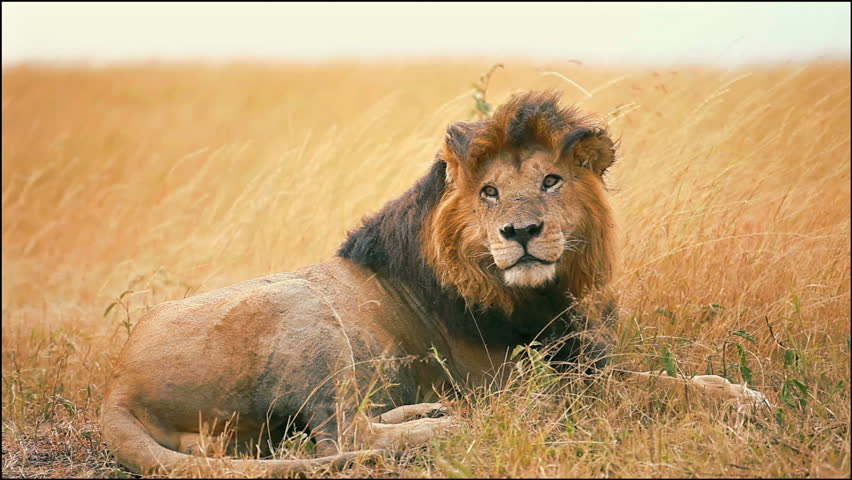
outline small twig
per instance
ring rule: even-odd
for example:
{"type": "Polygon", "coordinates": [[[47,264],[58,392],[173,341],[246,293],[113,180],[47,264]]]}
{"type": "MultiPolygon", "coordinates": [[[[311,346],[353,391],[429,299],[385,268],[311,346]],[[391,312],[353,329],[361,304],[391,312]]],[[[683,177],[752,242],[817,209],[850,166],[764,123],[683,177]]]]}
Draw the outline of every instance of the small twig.
{"type": "Polygon", "coordinates": [[[493,64],[489,70],[480,76],[480,80],[478,84],[474,84],[473,97],[475,101],[475,105],[473,111],[473,115],[479,115],[479,119],[481,120],[488,117],[491,111],[492,107],[486,100],[486,95],[491,76],[497,68],[503,68],[503,64],[493,64]]]}
{"type": "Polygon", "coordinates": [[[765,315],[764,318],[769,330],[770,334],[775,342],[781,347],[785,349],[787,349],[787,348],[775,335],[772,327],[770,323],[769,324],[768,316],[765,315]]]}
{"type": "Polygon", "coordinates": [[[792,450],[798,454],[802,454],[802,451],[797,447],[783,441],[779,440],[777,440],[779,444],[788,448],[792,450]]]}

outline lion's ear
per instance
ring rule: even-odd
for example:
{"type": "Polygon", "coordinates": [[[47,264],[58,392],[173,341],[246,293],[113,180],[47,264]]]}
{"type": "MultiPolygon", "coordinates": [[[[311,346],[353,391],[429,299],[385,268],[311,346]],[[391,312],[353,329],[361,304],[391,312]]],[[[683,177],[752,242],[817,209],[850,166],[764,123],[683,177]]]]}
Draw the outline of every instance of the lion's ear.
{"type": "Polygon", "coordinates": [[[445,152],[444,159],[447,163],[447,173],[449,182],[459,177],[467,170],[467,166],[472,134],[474,129],[474,124],[469,122],[457,122],[448,126],[445,141],[445,152]]]}
{"type": "Polygon", "coordinates": [[[561,157],[572,161],[582,167],[590,170],[600,176],[614,163],[615,149],[614,143],[609,137],[604,130],[591,128],[578,128],[568,133],[563,139],[561,151],[561,157]]]}

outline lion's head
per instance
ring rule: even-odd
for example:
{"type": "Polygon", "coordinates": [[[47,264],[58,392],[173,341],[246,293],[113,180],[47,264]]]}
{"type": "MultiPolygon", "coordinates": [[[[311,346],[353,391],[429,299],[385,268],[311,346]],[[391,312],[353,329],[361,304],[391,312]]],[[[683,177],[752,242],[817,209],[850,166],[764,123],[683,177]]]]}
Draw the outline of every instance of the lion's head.
{"type": "Polygon", "coordinates": [[[593,125],[575,110],[558,106],[558,93],[534,92],[516,96],[495,111],[493,117],[478,122],[453,124],[449,128],[440,158],[446,163],[446,185],[443,195],[430,216],[422,238],[424,256],[444,287],[456,289],[467,302],[484,307],[496,306],[508,312],[525,291],[559,281],[577,298],[590,288],[602,286],[610,277],[613,251],[611,214],[604,195],[602,176],[614,160],[614,144],[603,129],[593,125]]]}

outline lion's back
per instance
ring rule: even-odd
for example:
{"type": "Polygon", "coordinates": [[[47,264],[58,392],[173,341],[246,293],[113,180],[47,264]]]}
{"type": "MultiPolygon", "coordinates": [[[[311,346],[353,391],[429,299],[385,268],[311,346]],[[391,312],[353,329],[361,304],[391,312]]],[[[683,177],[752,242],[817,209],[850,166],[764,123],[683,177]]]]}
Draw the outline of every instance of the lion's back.
{"type": "MultiPolygon", "coordinates": [[[[227,410],[232,399],[234,406],[255,403],[250,399],[259,385],[239,383],[248,378],[263,379],[263,391],[276,391],[293,387],[293,381],[300,385],[321,382],[329,373],[353,362],[359,363],[392,350],[394,341],[377,319],[386,313],[382,309],[386,303],[381,291],[373,287],[361,267],[353,267],[344,260],[339,259],[292,272],[269,275],[154,307],[137,324],[121,354],[111,384],[127,388],[148,399],[141,403],[163,405],[173,398],[195,406],[206,402],[185,402],[189,398],[209,391],[228,392],[231,399],[218,406],[227,410]],[[292,371],[302,371],[302,378],[286,378],[292,371]]],[[[172,409],[180,410],[180,405],[168,405],[172,409]]]]}

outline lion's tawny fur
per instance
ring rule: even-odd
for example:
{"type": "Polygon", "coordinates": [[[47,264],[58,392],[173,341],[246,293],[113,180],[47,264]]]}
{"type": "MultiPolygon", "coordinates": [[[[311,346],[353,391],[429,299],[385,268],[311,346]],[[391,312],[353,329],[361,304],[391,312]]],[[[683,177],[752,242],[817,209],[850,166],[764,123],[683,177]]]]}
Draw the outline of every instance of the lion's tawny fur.
{"type": "MultiPolygon", "coordinates": [[[[138,323],[117,360],[105,396],[102,420],[105,441],[120,463],[141,474],[170,469],[195,459],[188,454],[204,425],[222,425],[237,417],[236,445],[274,447],[294,426],[309,431],[326,457],[313,460],[247,460],[240,465],[261,466],[276,475],[293,475],[322,465],[340,467],[352,458],[351,448],[394,448],[425,441],[452,422],[435,418],[409,419],[409,413],[430,410],[429,404],[367,419],[360,406],[376,403],[391,407],[432,401],[448,380],[477,382],[490,376],[514,347],[536,341],[546,344],[549,359],[562,368],[598,369],[606,359],[608,340],[581,335],[600,319],[586,319],[577,307],[576,300],[606,285],[611,276],[614,256],[613,223],[601,176],[614,160],[614,146],[604,130],[575,110],[559,107],[555,92],[537,92],[513,97],[488,120],[452,125],[430,169],[412,188],[371,216],[347,236],[334,259],[292,272],[269,275],[152,308],[138,323]],[[499,176],[506,196],[502,204],[482,197],[481,184],[499,176]],[[379,370],[388,386],[374,392],[369,387],[379,370]],[[511,265],[498,266],[495,251],[514,256],[511,265]],[[511,277],[516,285],[507,284],[505,272],[525,262],[511,277]],[[523,236],[513,239],[514,232],[502,224],[516,225],[523,236]],[[544,186],[542,178],[559,179],[544,186]],[[348,384],[347,395],[336,388],[348,384]],[[532,277],[523,274],[541,266],[532,277]],[[444,356],[437,365],[434,351],[444,356]]],[[[614,307],[606,301],[599,315],[610,316],[614,307]]]]}

